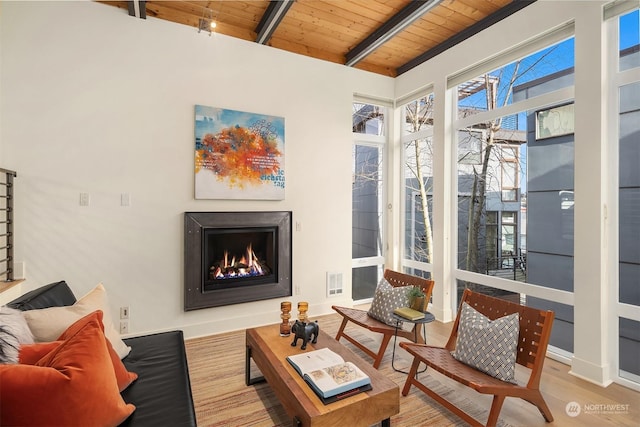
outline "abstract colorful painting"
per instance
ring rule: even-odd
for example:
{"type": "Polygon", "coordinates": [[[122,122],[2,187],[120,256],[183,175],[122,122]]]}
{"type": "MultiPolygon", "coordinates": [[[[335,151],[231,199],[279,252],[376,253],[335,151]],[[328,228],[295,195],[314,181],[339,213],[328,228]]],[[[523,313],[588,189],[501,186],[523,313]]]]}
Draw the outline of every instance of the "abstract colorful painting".
{"type": "Polygon", "coordinates": [[[284,118],[219,108],[195,105],[195,199],[236,199],[283,200],[285,192],[284,143],[284,118]]]}

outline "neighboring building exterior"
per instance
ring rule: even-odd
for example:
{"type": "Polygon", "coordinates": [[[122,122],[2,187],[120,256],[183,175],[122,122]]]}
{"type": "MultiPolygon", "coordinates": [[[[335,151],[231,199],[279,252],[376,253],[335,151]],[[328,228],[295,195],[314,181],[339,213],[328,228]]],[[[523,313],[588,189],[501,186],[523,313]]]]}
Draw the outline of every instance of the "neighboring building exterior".
{"type": "MultiPolygon", "coordinates": [[[[571,129],[573,121],[572,111],[573,103],[548,107],[544,110],[528,112],[527,157],[528,174],[527,191],[528,204],[527,217],[527,283],[573,292],[576,285],[573,280],[574,226],[573,202],[574,179],[574,135],[571,129]],[[546,133],[549,129],[545,122],[551,122],[553,136],[546,133]],[[571,122],[568,126],[564,119],[571,118],[571,122]]],[[[620,261],[619,276],[620,302],[640,306],[640,224],[638,217],[640,210],[640,172],[637,165],[640,155],[640,84],[634,84],[621,87],[620,93],[619,200],[619,255],[620,261]]],[[[527,303],[540,308],[554,310],[555,320],[550,344],[572,354],[574,341],[573,332],[574,307],[542,299],[527,297],[527,303]]],[[[631,322],[621,321],[619,326],[620,344],[620,369],[640,376],[640,330],[631,322]]],[[[570,68],[538,80],[532,81],[514,88],[514,100],[524,99],[574,84],[574,69],[570,68]]],[[[620,69],[640,66],[640,51],[636,46],[620,52],[620,69]]]]}

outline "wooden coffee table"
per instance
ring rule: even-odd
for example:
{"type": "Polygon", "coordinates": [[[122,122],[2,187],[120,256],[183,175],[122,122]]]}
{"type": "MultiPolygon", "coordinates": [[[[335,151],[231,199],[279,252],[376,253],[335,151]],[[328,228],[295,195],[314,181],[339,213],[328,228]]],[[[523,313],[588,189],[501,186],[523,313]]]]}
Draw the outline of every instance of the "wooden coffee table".
{"type": "Polygon", "coordinates": [[[292,337],[279,337],[279,324],[246,329],[246,384],[250,385],[266,380],[292,420],[294,426],[314,427],[357,426],[370,426],[382,421],[382,426],[390,426],[390,417],[399,413],[399,389],[398,385],[380,373],[368,363],[321,330],[316,344],[308,343],[305,351],[300,349],[302,342],[298,339],[298,346],[291,347],[292,337]],[[353,362],[371,378],[372,389],[325,405],[310,387],[286,360],[286,356],[307,352],[326,347],[339,354],[347,361],[353,362]],[[251,358],[264,376],[251,379],[251,358]]]}

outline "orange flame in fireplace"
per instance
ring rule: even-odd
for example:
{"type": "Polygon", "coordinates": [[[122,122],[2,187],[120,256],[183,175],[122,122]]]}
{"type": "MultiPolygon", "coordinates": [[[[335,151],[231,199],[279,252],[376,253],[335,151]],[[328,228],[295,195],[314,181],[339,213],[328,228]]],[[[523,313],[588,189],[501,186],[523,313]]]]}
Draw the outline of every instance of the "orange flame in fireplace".
{"type": "Polygon", "coordinates": [[[219,266],[215,266],[211,268],[211,279],[217,279],[252,276],[259,276],[264,274],[264,270],[258,258],[252,248],[252,244],[250,242],[246,249],[246,253],[237,262],[235,256],[231,256],[231,261],[229,262],[230,255],[228,251],[224,251],[223,259],[219,266]]]}

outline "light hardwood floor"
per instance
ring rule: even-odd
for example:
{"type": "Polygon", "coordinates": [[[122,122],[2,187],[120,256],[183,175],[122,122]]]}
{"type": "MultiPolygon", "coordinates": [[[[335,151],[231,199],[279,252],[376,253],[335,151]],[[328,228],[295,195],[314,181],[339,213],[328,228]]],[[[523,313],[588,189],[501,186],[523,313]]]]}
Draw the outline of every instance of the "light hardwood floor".
{"type": "MultiPolygon", "coordinates": [[[[500,415],[500,421],[511,426],[541,427],[545,426],[572,427],[640,427],[640,393],[616,384],[604,388],[581,379],[569,374],[569,366],[548,358],[547,357],[541,382],[542,393],[555,418],[552,424],[546,423],[536,408],[532,405],[519,399],[507,398],[500,415]],[[581,413],[571,417],[565,408],[574,401],[580,409],[581,413]]],[[[207,381],[206,370],[212,362],[205,359],[218,357],[233,352],[235,347],[244,347],[244,330],[228,334],[221,347],[217,347],[214,354],[209,350],[203,350],[203,357],[196,348],[205,338],[187,340],[186,344],[192,380],[192,387],[196,404],[196,411],[209,411],[208,407],[218,408],[217,404],[212,404],[216,394],[207,393],[211,383],[211,376],[207,381]]],[[[433,370],[429,370],[426,374],[447,387],[458,397],[465,397],[476,404],[487,409],[490,407],[490,396],[482,395],[447,378],[433,370]]],[[[433,322],[427,325],[427,342],[431,345],[444,345],[450,333],[452,323],[433,322]]],[[[336,314],[316,317],[324,331],[334,337],[342,319],[336,314]]],[[[389,371],[402,390],[405,375],[391,371],[390,367],[393,339],[386,352],[380,370],[389,371]]],[[[408,367],[411,360],[409,355],[396,344],[396,367],[408,367]]],[[[427,404],[437,407],[444,412],[449,412],[414,387],[411,392],[411,396],[419,395],[418,399],[427,404]]],[[[358,334],[368,334],[373,341],[379,343],[379,336],[356,326],[349,326],[356,329],[358,334]]],[[[410,423],[392,418],[392,424],[401,427],[416,427],[415,421],[410,423]]],[[[371,359],[345,340],[341,343],[367,360],[371,359]]],[[[201,425],[231,425],[215,416],[216,423],[204,421],[201,425]]],[[[244,370],[243,363],[239,360],[236,375],[241,381],[244,370]]],[[[463,425],[456,416],[451,415],[449,425],[463,425]]],[[[238,418],[233,421],[243,425],[252,425],[250,421],[238,418]]],[[[418,424],[428,426],[435,425],[428,418],[418,424]]],[[[516,371],[517,378],[527,378],[523,374],[516,371]]],[[[401,410],[405,407],[401,395],[401,410]]],[[[242,350],[235,349],[242,355],[242,350]]]]}

